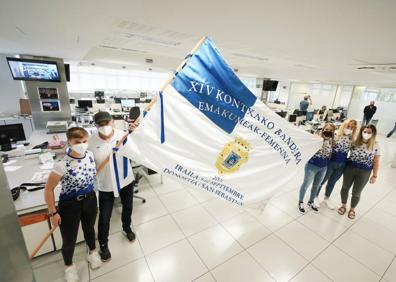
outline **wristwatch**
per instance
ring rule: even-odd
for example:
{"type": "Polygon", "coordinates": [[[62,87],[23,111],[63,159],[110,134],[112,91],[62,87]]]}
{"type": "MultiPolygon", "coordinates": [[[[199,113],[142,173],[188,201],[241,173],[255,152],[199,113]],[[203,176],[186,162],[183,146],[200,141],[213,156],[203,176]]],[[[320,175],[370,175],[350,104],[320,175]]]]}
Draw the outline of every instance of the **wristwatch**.
{"type": "Polygon", "coordinates": [[[49,217],[53,217],[54,215],[58,214],[58,211],[56,211],[52,213],[48,212],[50,213],[48,213],[49,217]]]}

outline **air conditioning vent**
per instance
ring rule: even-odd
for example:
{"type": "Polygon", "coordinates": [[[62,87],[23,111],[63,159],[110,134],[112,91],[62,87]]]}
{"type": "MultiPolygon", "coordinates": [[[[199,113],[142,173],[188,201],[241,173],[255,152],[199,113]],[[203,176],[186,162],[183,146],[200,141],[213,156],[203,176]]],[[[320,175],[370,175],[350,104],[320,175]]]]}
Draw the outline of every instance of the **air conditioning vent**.
{"type": "Polygon", "coordinates": [[[261,57],[253,55],[237,53],[233,53],[232,55],[236,57],[240,57],[254,60],[263,61],[268,61],[268,58],[261,57]]]}
{"type": "Polygon", "coordinates": [[[356,68],[359,70],[365,70],[372,71],[377,73],[392,74],[392,75],[396,74],[396,64],[384,64],[382,65],[378,64],[374,64],[376,65],[372,65],[360,66],[356,68]]]}
{"type": "Polygon", "coordinates": [[[100,48],[116,50],[124,51],[128,52],[141,53],[147,53],[147,51],[135,49],[125,48],[120,48],[112,46],[106,45],[99,45],[100,48]]]}
{"type": "Polygon", "coordinates": [[[372,70],[376,68],[374,67],[359,67],[356,69],[363,70],[372,70]]]}
{"type": "Polygon", "coordinates": [[[100,48],[111,49],[115,49],[115,50],[119,49],[119,48],[111,46],[105,45],[99,45],[100,48]]]}
{"type": "Polygon", "coordinates": [[[131,33],[121,32],[123,33],[118,33],[119,36],[125,38],[130,39],[134,39],[142,41],[147,42],[153,43],[166,46],[173,46],[171,47],[177,46],[181,44],[181,42],[163,39],[157,37],[153,37],[139,34],[135,33],[131,33]]]}

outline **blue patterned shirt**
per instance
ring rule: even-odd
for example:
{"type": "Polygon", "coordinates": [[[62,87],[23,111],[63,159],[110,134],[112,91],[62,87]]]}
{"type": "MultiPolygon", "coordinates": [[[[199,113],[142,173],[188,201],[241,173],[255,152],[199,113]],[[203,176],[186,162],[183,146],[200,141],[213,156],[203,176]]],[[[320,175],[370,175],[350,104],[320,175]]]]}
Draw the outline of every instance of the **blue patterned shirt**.
{"type": "Polygon", "coordinates": [[[324,144],[321,149],[319,149],[313,157],[308,161],[309,163],[317,166],[322,168],[327,166],[331,156],[332,152],[332,146],[330,141],[328,140],[324,140],[324,144]]]}
{"type": "Polygon", "coordinates": [[[374,161],[374,157],[378,155],[379,157],[380,153],[380,148],[377,142],[374,145],[373,151],[368,149],[366,144],[364,144],[358,147],[357,146],[353,146],[352,145],[351,154],[348,160],[348,164],[354,167],[366,170],[371,170],[373,169],[374,161]]]}
{"type": "Polygon", "coordinates": [[[350,138],[348,136],[344,136],[339,139],[340,140],[335,141],[335,143],[331,160],[336,162],[345,163],[347,162],[347,157],[352,145],[350,138]]]}
{"type": "Polygon", "coordinates": [[[87,151],[84,157],[80,158],[75,158],[67,154],[63,159],[58,162],[54,164],[53,171],[54,172],[59,175],[62,176],[61,181],[61,190],[59,198],[59,201],[74,198],[80,195],[84,195],[94,190],[94,183],[96,175],[96,167],[93,156],[92,152],[87,151]]]}

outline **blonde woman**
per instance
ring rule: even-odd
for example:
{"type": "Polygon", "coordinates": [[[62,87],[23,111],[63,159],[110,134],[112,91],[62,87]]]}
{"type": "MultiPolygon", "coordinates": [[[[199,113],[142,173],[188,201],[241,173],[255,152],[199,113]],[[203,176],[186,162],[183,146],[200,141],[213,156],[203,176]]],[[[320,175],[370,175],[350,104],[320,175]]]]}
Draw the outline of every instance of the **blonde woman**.
{"type": "Polygon", "coordinates": [[[305,213],[304,201],[304,197],[308,187],[312,182],[312,186],[310,196],[308,203],[309,207],[316,212],[318,212],[318,207],[314,203],[314,199],[317,194],[317,190],[325,175],[326,174],[327,166],[332,154],[333,142],[335,127],[333,124],[326,124],[323,128],[321,134],[323,141],[322,148],[318,150],[314,156],[309,160],[305,166],[304,180],[299,193],[299,201],[298,208],[301,213],[305,213]]]}
{"type": "Polygon", "coordinates": [[[341,177],[347,162],[347,157],[352,145],[353,140],[355,139],[357,128],[357,120],[346,120],[340,127],[336,135],[333,151],[332,157],[328,165],[327,171],[325,176],[318,190],[317,197],[318,197],[322,186],[327,182],[323,203],[330,209],[334,209],[335,207],[329,199],[334,188],[335,184],[341,177]]]}
{"type": "Polygon", "coordinates": [[[368,181],[372,184],[375,183],[378,176],[380,153],[380,149],[376,140],[377,131],[375,126],[371,124],[362,127],[358,136],[352,147],[350,158],[349,158],[343,174],[343,185],[341,191],[342,206],[338,210],[338,214],[343,215],[346,211],[346,207],[349,191],[353,185],[352,192],[351,206],[347,216],[351,219],[355,219],[355,209],[359,202],[361,193],[368,181]]]}

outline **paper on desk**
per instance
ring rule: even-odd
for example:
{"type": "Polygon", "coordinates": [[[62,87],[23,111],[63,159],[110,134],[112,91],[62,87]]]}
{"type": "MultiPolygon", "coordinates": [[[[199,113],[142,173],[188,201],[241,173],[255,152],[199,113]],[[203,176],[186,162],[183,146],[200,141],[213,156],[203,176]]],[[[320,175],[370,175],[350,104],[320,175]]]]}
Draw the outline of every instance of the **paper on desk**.
{"type": "Polygon", "coordinates": [[[2,165],[6,166],[10,165],[16,162],[16,160],[10,160],[5,163],[2,165]]]}
{"type": "Polygon", "coordinates": [[[5,166],[4,168],[6,172],[13,172],[18,170],[23,166],[5,166]]]}
{"type": "Polygon", "coordinates": [[[40,169],[45,170],[52,170],[54,163],[52,162],[48,162],[50,163],[46,163],[40,166],[40,169]]]}
{"type": "Polygon", "coordinates": [[[33,175],[33,176],[31,180],[32,183],[42,183],[47,181],[48,176],[51,171],[49,170],[45,170],[37,172],[33,175]]]}

